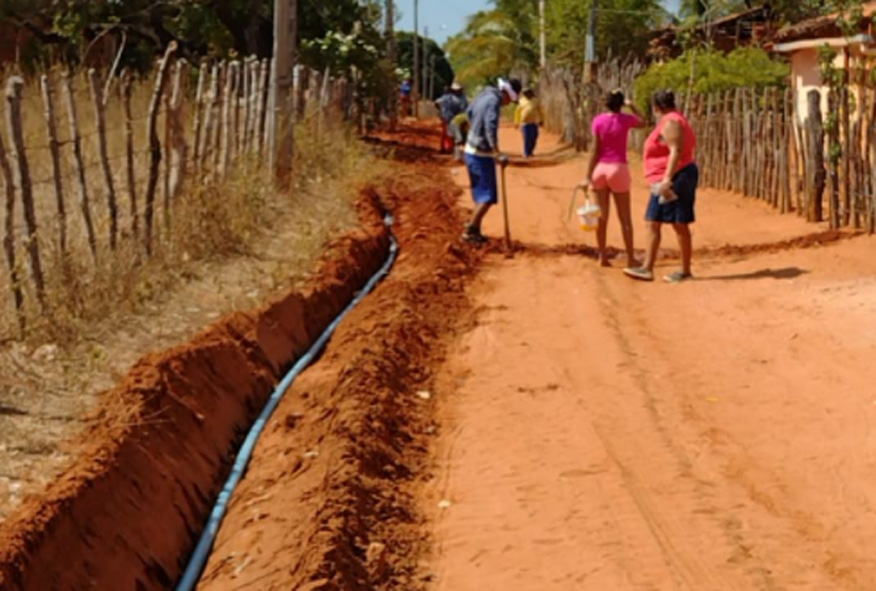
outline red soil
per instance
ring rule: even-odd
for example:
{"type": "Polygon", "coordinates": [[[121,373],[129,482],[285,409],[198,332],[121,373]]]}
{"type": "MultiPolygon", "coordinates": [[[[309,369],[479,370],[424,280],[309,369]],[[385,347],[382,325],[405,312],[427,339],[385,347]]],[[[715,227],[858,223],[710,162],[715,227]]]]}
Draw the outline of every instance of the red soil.
{"type": "MultiPolygon", "coordinates": [[[[870,591],[876,588],[876,561],[871,550],[876,540],[876,440],[873,436],[876,333],[872,330],[876,313],[876,238],[829,233],[794,216],[781,216],[755,200],[705,188],[698,196],[693,281],[680,285],[634,283],[623,275],[624,257],[601,269],[582,246],[595,240],[567,220],[571,188],[582,177],[585,160],[507,170],[513,234],[524,244],[537,245],[556,256],[491,257],[469,289],[478,311],[475,328],[456,343],[446,365],[436,371],[441,433],[435,445],[438,473],[423,494],[421,506],[433,512],[434,555],[421,559],[432,590],[443,591],[668,591],[789,590],[800,591],[870,591]]],[[[635,230],[641,246],[647,186],[634,187],[635,230]]],[[[493,211],[486,220],[485,233],[502,236],[502,217],[493,211]]],[[[618,222],[614,215],[609,223],[609,243],[620,245],[618,222]]],[[[507,133],[499,141],[513,153],[518,134],[507,133]]],[[[660,260],[658,274],[676,270],[677,261],[660,260]]],[[[670,230],[664,245],[677,248],[670,230]]]]}
{"type": "Polygon", "coordinates": [[[44,495],[28,500],[0,533],[0,587],[5,591],[33,591],[91,589],[168,589],[178,577],[185,558],[205,520],[241,436],[257,414],[283,370],[294,362],[385,260],[389,242],[374,195],[363,195],[361,202],[362,228],[334,243],[310,286],[249,314],[235,314],[219,322],[187,344],[140,361],[123,384],[108,394],[96,427],[86,434],[81,459],[55,482],[44,495]]]}
{"type": "MultiPolygon", "coordinates": [[[[392,210],[402,251],[392,275],[346,319],[319,363],[302,375],[284,400],[257,447],[254,461],[231,505],[200,589],[225,589],[248,581],[260,589],[363,589],[378,583],[398,588],[410,585],[424,540],[414,501],[416,477],[427,463],[426,443],[435,426],[429,420],[431,405],[414,393],[430,388],[429,367],[440,363],[444,344],[468,305],[463,286],[480,255],[458,244],[461,221],[456,205],[459,192],[427,148],[394,143],[386,137],[374,140],[375,147],[398,161],[393,180],[380,190],[380,207],[392,210]]],[[[80,461],[40,497],[28,500],[0,537],[0,587],[3,591],[108,590],[166,591],[175,585],[226,474],[238,443],[278,379],[385,259],[389,240],[376,209],[377,196],[369,195],[362,202],[363,229],[337,243],[308,288],[256,311],[226,318],[186,345],[143,360],[124,383],[106,397],[107,405],[80,461]]]]}
{"type": "MultiPolygon", "coordinates": [[[[567,221],[570,188],[580,179],[584,164],[545,137],[546,157],[508,170],[511,223],[521,256],[508,260],[460,245],[460,192],[431,144],[436,129],[402,125],[399,135],[374,139],[374,148],[396,159],[394,181],[381,190],[381,204],[395,212],[402,251],[394,272],[343,324],[321,360],[292,386],[257,447],[253,463],[232,502],[199,590],[261,590],[574,589],[874,589],[876,562],[865,551],[873,544],[873,416],[872,322],[876,289],[873,239],[828,231],[722,191],[702,190],[696,234],[698,280],[681,286],[633,283],[616,269],[598,269],[591,257],[593,239],[567,221]]],[[[5,590],[169,589],[175,581],[242,432],[282,371],[383,259],[387,243],[372,208],[366,232],[343,241],[313,288],[252,314],[230,317],[184,348],[144,361],[116,396],[86,460],[53,487],[51,500],[35,499],[0,542],[0,587],[5,590]]],[[[489,236],[502,235],[502,214],[491,211],[484,229],[489,236]]],[[[503,133],[502,143],[515,152],[518,134],[503,133]]],[[[636,212],[642,211],[643,186],[634,190],[636,212]]],[[[610,241],[618,244],[616,219],[611,221],[610,241]]]]}
{"type": "MultiPolygon", "coordinates": [[[[304,373],[289,391],[257,448],[251,468],[234,499],[199,590],[254,589],[320,589],[324,590],[407,589],[416,588],[417,559],[426,543],[414,495],[426,470],[428,441],[436,430],[431,418],[432,367],[440,366],[446,347],[469,306],[464,288],[479,256],[459,243],[461,221],[456,207],[457,193],[445,172],[428,165],[397,166],[398,181],[386,198],[397,219],[395,230],[401,242],[401,256],[391,276],[344,322],[320,363],[304,373]]],[[[403,149],[395,155],[403,161],[414,160],[418,151],[403,149]]]]}

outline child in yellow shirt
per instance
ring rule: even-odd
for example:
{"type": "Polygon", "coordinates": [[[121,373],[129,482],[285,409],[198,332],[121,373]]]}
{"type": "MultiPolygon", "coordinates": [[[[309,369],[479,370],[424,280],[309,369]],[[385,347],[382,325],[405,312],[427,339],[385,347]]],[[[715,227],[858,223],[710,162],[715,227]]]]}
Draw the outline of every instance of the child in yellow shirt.
{"type": "Polygon", "coordinates": [[[533,156],[538,140],[540,127],[544,121],[544,114],[539,101],[535,93],[531,88],[527,88],[523,92],[518,106],[515,112],[515,126],[522,130],[524,142],[524,157],[529,158],[533,156]]]}

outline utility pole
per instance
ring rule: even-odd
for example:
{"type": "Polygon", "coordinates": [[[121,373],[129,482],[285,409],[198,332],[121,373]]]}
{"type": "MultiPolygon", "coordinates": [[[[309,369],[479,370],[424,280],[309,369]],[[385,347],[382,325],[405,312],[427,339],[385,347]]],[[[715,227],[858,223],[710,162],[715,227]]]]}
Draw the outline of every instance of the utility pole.
{"type": "Polygon", "coordinates": [[[547,65],[546,50],[546,30],[545,7],[545,0],[539,0],[539,16],[540,38],[540,67],[543,72],[547,65]]]}
{"type": "Polygon", "coordinates": [[[427,100],[431,101],[432,96],[429,92],[429,83],[430,77],[434,74],[430,74],[429,61],[429,32],[428,27],[424,27],[423,48],[423,67],[425,74],[423,77],[422,90],[423,88],[422,96],[427,100]]]}
{"type": "Polygon", "coordinates": [[[294,148],[294,70],[297,59],[297,0],[274,0],[274,33],[273,62],[274,72],[270,100],[271,109],[270,118],[271,131],[270,136],[271,147],[270,154],[272,167],[278,185],[285,188],[289,186],[294,148]]]}
{"type": "Polygon", "coordinates": [[[418,117],[419,113],[419,103],[420,75],[421,65],[419,59],[419,38],[418,15],[418,8],[419,0],[414,0],[414,26],[413,49],[413,87],[412,91],[413,111],[414,117],[418,117]]]}
{"type": "Polygon", "coordinates": [[[430,56],[430,66],[429,89],[429,100],[431,101],[435,95],[435,91],[434,87],[435,81],[435,70],[436,56],[430,56]]]}
{"type": "Polygon", "coordinates": [[[396,61],[396,52],[394,30],[394,0],[386,0],[386,22],[385,26],[387,38],[387,58],[389,62],[390,70],[390,84],[391,88],[390,97],[390,131],[396,131],[398,115],[398,85],[395,73],[397,64],[396,61]]]}
{"type": "Polygon", "coordinates": [[[591,0],[587,35],[586,37],[585,60],[585,74],[586,82],[590,83],[595,82],[597,74],[596,53],[596,38],[597,22],[598,0],[591,0]]]}

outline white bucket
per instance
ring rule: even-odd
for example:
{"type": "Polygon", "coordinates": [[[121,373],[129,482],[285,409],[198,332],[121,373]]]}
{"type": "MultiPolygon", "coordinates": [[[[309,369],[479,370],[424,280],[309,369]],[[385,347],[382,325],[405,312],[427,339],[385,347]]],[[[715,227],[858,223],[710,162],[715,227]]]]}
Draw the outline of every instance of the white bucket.
{"type": "Polygon", "coordinates": [[[601,215],[601,209],[597,204],[593,203],[588,199],[582,207],[578,208],[577,213],[578,214],[581,228],[586,231],[593,231],[597,229],[601,215]]]}

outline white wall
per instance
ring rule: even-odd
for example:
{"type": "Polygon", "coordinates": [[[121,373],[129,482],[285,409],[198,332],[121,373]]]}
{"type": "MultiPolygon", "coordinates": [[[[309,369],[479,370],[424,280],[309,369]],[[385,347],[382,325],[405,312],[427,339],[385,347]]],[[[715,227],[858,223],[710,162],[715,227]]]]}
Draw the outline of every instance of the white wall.
{"type": "MultiPolygon", "coordinates": [[[[796,50],[790,55],[791,73],[798,119],[798,124],[804,123],[808,116],[808,101],[807,96],[810,90],[818,90],[821,95],[821,107],[823,116],[827,115],[827,88],[822,83],[818,56],[819,50],[815,48],[796,50]]],[[[838,48],[838,56],[835,58],[834,67],[841,70],[846,66],[842,48],[838,48]]],[[[861,54],[853,47],[851,57],[852,63],[861,54]]],[[[853,85],[849,90],[854,94],[856,90],[853,85]]]]}

